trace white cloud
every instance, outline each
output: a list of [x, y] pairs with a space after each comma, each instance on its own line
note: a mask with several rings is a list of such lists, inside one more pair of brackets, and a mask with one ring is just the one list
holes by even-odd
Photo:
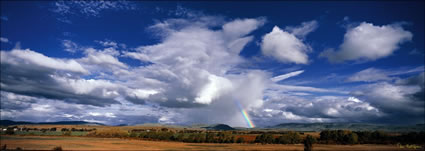
[[394, 79], [389, 77], [388, 77], [387, 73], [384, 71], [377, 69], [373, 68], [369, 68], [367, 69], [366, 69], [356, 73], [353, 75], [347, 78], [347, 81], [352, 82], [357, 82], [361, 81], [366, 82], [383, 81], [386, 81]]
[[157, 90], [141, 89], [134, 89], [130, 90], [130, 91], [128, 95], [130, 97], [132, 97], [136, 99], [145, 99], [149, 98], [150, 95], [153, 95], [159, 93]]
[[254, 30], [263, 25], [265, 21], [265, 19], [263, 18], [260, 18], [256, 19], [237, 19], [227, 23], [223, 25], [222, 29], [224, 34], [225, 34], [225, 37], [232, 38], [232, 39], [238, 37], [244, 36], [250, 33]]
[[195, 98], [195, 102], [203, 104], [210, 104], [212, 100], [213, 100], [232, 89], [232, 83], [228, 79], [221, 77], [220, 77], [213, 75], [209, 75], [208, 79], [209, 81], [209, 83], [204, 86], [201, 90], [198, 97]]
[[296, 71], [281, 75], [271, 78], [271, 79], [273, 82], [277, 82], [283, 80], [288, 79], [288, 78], [296, 76], [304, 72], [304, 70], [298, 70], [300, 71]]
[[119, 96], [118, 91], [117, 93], [118, 90], [121, 86], [106, 80], [102, 80], [88, 79], [89, 80], [83, 79], [73, 79], [62, 77], [56, 76], [52, 76], [53, 79], [56, 80], [57, 84], [62, 85], [65, 87], [71, 92], [79, 95], [84, 94], [92, 95], [96, 95], [109, 98], [113, 98]]
[[311, 20], [313, 21], [304, 22], [299, 26], [294, 27], [290, 26], [289, 26], [284, 29], [297, 37], [302, 38], [306, 38], [304, 37], [318, 28], [318, 22], [315, 20]]
[[93, 112], [89, 112], [88, 115], [93, 116], [101, 116], [101, 113]]
[[34, 51], [28, 49], [22, 50], [15, 49], [13, 50], [8, 52], [4, 51], [1, 51], [1, 63], [3, 63], [20, 64], [24, 65], [25, 64], [31, 64], [43, 67], [52, 69], [69, 71], [76, 72], [85, 73], [85, 74], [89, 72], [81, 66], [81, 64], [76, 61], [72, 59], [59, 59], [48, 57], [44, 55]]
[[[242, 73], [230, 73], [236, 66], [244, 62], [244, 58], [239, 56], [240, 52], [248, 42], [252, 41], [253, 37], [248, 34], [260, 26], [264, 23], [264, 19], [260, 18], [254, 19], [238, 19], [220, 24], [215, 24], [220, 21], [209, 18], [204, 20], [196, 20], [189, 24], [183, 19], [160, 22], [152, 26], [164, 32], [160, 35], [163, 36], [162, 42], [156, 45], [144, 46], [138, 47], [136, 52], [125, 52], [124, 55], [139, 60], [153, 64], [136, 69], [145, 77], [157, 80], [162, 84], [156, 84], [156, 90], [161, 90], [157, 94], [149, 95], [149, 99], [142, 99], [158, 103], [163, 106], [185, 108], [192, 107], [182, 115], [192, 118], [184, 118], [190, 122], [226, 122], [234, 125], [245, 126], [242, 115], [235, 113], [237, 108], [233, 102], [238, 99], [246, 109], [261, 107], [262, 101], [262, 92], [268, 79], [265, 73], [261, 71], [242, 70]], [[220, 109], [221, 113], [213, 113], [218, 115], [208, 114], [210, 109], [212, 111]], [[195, 108], [203, 105], [202, 109]], [[132, 102], [139, 102], [136, 99]], [[213, 26], [217, 30], [212, 30]]]
[[350, 97], [349, 96], [348, 101], [352, 101], [358, 103], [362, 102], [362, 101], [355, 97]]
[[390, 55], [399, 48], [399, 45], [407, 41], [411, 40], [413, 36], [411, 32], [405, 30], [399, 25], [390, 25], [376, 26], [370, 23], [363, 22], [359, 26], [352, 28], [348, 29], [344, 37], [344, 42], [340, 45], [339, 50], [335, 51], [331, 49], [322, 52], [320, 56], [325, 57], [331, 62], [340, 62], [352, 60], [359, 60], [359, 59], [368, 61], [375, 60], [386, 57]]
[[32, 107], [33, 110], [41, 112], [48, 112], [52, 111], [52, 107], [51, 106], [46, 104], [46, 105], [33, 104]]
[[424, 66], [418, 66], [420, 67], [410, 68], [404, 68], [387, 70], [372, 68], [368, 68], [364, 70], [358, 72], [350, 76], [345, 80], [348, 82], [370, 82], [385, 81], [389, 81], [397, 79], [400, 79], [397, 76], [415, 73], [419, 73], [424, 71]]
[[107, 40], [102, 41], [98, 40], [94, 41], [105, 47], [110, 47], [117, 48], [118, 47], [118, 43], [113, 41]]
[[270, 89], [271, 90], [281, 92], [295, 92], [299, 91], [304, 92], [312, 92], [329, 93], [346, 94], [349, 92], [339, 90], [335, 90], [329, 89], [320, 88], [305, 86], [286, 85], [280, 84], [273, 84], [269, 87]]
[[264, 35], [262, 40], [261, 47], [262, 53], [266, 56], [268, 56], [278, 60], [279, 61], [284, 63], [307, 64], [308, 62], [308, 58], [307, 53], [311, 51], [311, 47], [305, 44], [299, 39], [294, 35], [285, 31], [281, 30], [279, 27], [275, 26], [271, 32]]
[[322, 96], [308, 97], [306, 98], [297, 96], [293, 96], [278, 92], [270, 92], [266, 93], [267, 99], [263, 105], [263, 109], [254, 111], [254, 119], [262, 123], [268, 123], [265, 125], [269, 125], [292, 122], [337, 122], [360, 121], [370, 121], [381, 117], [385, 114], [367, 102], [364, 102], [352, 96]]
[[119, 55], [119, 52], [113, 48], [107, 48], [103, 50], [97, 50], [93, 48], [89, 48], [85, 50], [86, 57], [82, 58], [81, 61], [87, 64], [94, 64], [104, 66], [116, 66], [122, 68], [127, 68], [129, 67], [125, 64], [119, 61], [115, 56]]
[[4, 43], [8, 43], [9, 42], [8, 38], [2, 37], [0, 37], [0, 42]]
[[70, 40], [63, 40], [62, 43], [63, 46], [65, 51], [71, 52], [74, 53], [81, 49], [76, 43]]
[[424, 114], [424, 95], [423, 80], [412, 83], [394, 84], [386, 82], [381, 82], [379, 83], [366, 85], [361, 87], [356, 91], [352, 93], [355, 97], [361, 99], [365, 102], [367, 102], [376, 107], [387, 115], [386, 118], [380, 119], [386, 122], [395, 123], [400, 123], [401, 121], [409, 123], [422, 123]]
[[79, 13], [88, 16], [95, 16], [93, 17], [99, 16], [99, 15], [102, 11], [109, 10], [130, 10], [135, 9], [135, 8], [131, 2], [125, 1], [58, 1], [54, 3], [54, 7], [56, 7], [51, 11], [58, 13], [62, 15], [66, 15]]

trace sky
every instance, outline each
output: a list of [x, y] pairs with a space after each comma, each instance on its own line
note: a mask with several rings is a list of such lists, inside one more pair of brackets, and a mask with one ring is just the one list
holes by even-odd
[[334, 122], [396, 124], [413, 124], [424, 123], [424, 2], [420, 1], [350, 1], [346, 2], [326, 1], [319, 2], [299, 1], [254, 1], [242, 2], [208, 1], [204, 2], [188, 1], [170, 2], [138, 1], [1, 1], [0, 25], [1, 29], [1, 109], [1, 120], [43, 122], [66, 121], [82, 121], [103, 123], [108, 125], [153, 123], [182, 125], [222, 123], [237, 127], [264, 127], [284, 123], [323, 123]]

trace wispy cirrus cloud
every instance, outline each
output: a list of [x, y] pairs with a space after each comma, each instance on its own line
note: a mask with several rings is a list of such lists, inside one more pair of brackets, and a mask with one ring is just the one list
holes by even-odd
[[300, 71], [296, 71], [281, 75], [277, 76], [276, 76], [270, 79], [274, 82], [277, 82], [283, 80], [288, 79], [288, 78], [296, 76], [304, 72], [304, 70], [298, 70]]
[[88, 1], [77, 0], [73, 1], [68, 1], [64, 0], [66, 1], [57, 1], [53, 3], [52, 2], [52, 7], [51, 11], [58, 14], [59, 15], [58, 20], [67, 23], [71, 23], [72, 21], [67, 17], [70, 15], [75, 15], [85, 17], [99, 17], [103, 11], [111, 10], [115, 11], [124, 10], [134, 10], [137, 8], [135, 4], [129, 1], [122, 0], [114, 1], [106, 1], [102, 0]]
[[409, 74], [419, 73], [424, 71], [424, 66], [420, 66], [418, 67], [412, 68], [394, 69], [390, 69], [386, 70], [374, 68], [368, 68], [358, 72], [346, 78], [346, 82], [372, 82], [385, 81], [389, 81], [399, 79], [399, 77], [397, 76]]
[[0, 37], [0, 42], [4, 43], [8, 43], [9, 41], [9, 39], [4, 37]]

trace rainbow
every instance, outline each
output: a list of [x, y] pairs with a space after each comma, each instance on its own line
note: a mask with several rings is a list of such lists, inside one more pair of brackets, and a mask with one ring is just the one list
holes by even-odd
[[254, 128], [255, 126], [254, 124], [250, 119], [249, 115], [238, 101], [235, 101], [243, 116], [248, 125], [249, 128]]

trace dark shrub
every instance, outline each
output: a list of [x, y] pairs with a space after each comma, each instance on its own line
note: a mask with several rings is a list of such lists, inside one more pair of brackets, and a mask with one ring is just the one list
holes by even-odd
[[15, 134], [14, 130], [13, 129], [9, 129], [9, 127], [5, 132], [6, 135], [11, 135]]
[[69, 131], [66, 131], [62, 132], [62, 135], [65, 136], [71, 136], [71, 133], [73, 132]]
[[63, 150], [61, 146], [56, 146], [58, 147], [54, 147], [53, 150], [54, 151], [62, 151]]
[[239, 137], [236, 141], [236, 143], [244, 143], [244, 138], [243, 137]]
[[313, 144], [316, 142], [315, 137], [314, 139], [311, 135], [307, 135], [307, 136], [304, 141], [304, 151], [312, 151], [313, 147]]

